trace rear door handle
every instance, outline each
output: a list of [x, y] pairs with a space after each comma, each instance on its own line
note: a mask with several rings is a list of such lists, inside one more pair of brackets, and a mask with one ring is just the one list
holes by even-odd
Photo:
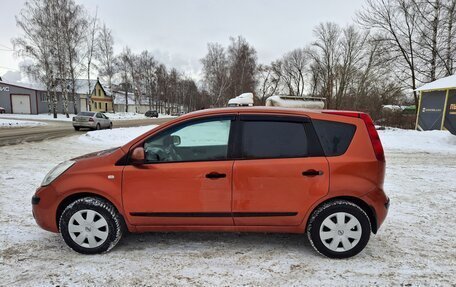
[[308, 170], [307, 170], [303, 172], [302, 173], [303, 176], [306, 176], [311, 177], [323, 175], [323, 171], [320, 170], [310, 169]]
[[226, 174], [222, 173], [215, 172], [211, 172], [211, 173], [206, 174], [206, 178], [213, 179], [225, 178], [226, 176]]

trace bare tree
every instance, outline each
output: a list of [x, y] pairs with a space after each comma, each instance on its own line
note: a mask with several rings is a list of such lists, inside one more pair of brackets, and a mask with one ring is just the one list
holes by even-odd
[[66, 51], [68, 59], [67, 62], [67, 67], [69, 71], [69, 77], [71, 84], [71, 100], [73, 103], [73, 112], [77, 115], [77, 100], [75, 91], [76, 87], [76, 79], [79, 72], [78, 70], [82, 64], [83, 52], [82, 54], [83, 46], [84, 32], [88, 29], [87, 13], [82, 5], [77, 5], [73, 0], [64, 0], [61, 4], [61, 8], [60, 13], [61, 17], [63, 41], [59, 41], [66, 46]]
[[224, 48], [220, 44], [216, 43], [208, 43], [208, 52], [204, 58], [201, 61], [203, 65], [203, 70], [204, 80], [212, 97], [212, 105], [217, 105], [221, 104], [221, 101], [227, 99], [226, 92], [230, 85], [229, 71], [228, 62]]
[[96, 54], [96, 48], [97, 48], [96, 44], [97, 22], [98, 21], [97, 16], [98, 9], [97, 7], [94, 18], [89, 18], [89, 23], [85, 41], [86, 47], [86, 66], [88, 86], [88, 92], [87, 96], [90, 97], [93, 87], [91, 87], [91, 69], [93, 64], [92, 62], [94, 54]]
[[314, 30], [314, 34], [316, 39], [312, 45], [313, 49], [311, 55], [314, 62], [314, 70], [318, 76], [322, 91], [321, 96], [325, 97], [327, 102], [327, 106], [331, 108], [334, 106], [333, 102], [335, 85], [336, 69], [340, 58], [339, 39], [341, 36], [341, 32], [340, 27], [333, 23], [325, 23], [317, 26]]
[[456, 0], [449, 0], [444, 2], [444, 7], [445, 15], [443, 18], [443, 29], [445, 30], [444, 34], [446, 39], [444, 47], [444, 59], [445, 75], [447, 76], [451, 75], [455, 72], [454, 67], [454, 63], [456, 59], [456, 26], [455, 28], [456, 22]]
[[236, 38], [230, 38], [231, 43], [228, 48], [227, 52], [230, 84], [228, 88], [229, 97], [235, 97], [244, 92], [254, 92], [256, 83], [255, 80], [255, 74], [257, 70], [257, 58], [256, 51], [243, 37], [239, 36]]
[[418, 82], [417, 73], [417, 58], [416, 54], [417, 48], [417, 37], [419, 33], [417, 26], [417, 17], [419, 16], [416, 12], [416, 7], [412, 0], [366, 0], [366, 6], [358, 15], [358, 20], [361, 25], [370, 30], [375, 30], [382, 34], [383, 44], [387, 46], [397, 66], [396, 71], [399, 79], [409, 82], [408, 86], [413, 90], [415, 105], [418, 106], [418, 96], [415, 90]]
[[149, 109], [152, 110], [152, 105], [157, 92], [157, 66], [158, 64], [150, 52], [146, 50], [141, 53], [139, 57], [140, 71], [142, 80], [143, 90], [148, 101]]
[[24, 34], [11, 40], [13, 44], [18, 56], [30, 58], [33, 63], [24, 67], [25, 72], [33, 78], [44, 84], [46, 87], [49, 111], [53, 113], [55, 119], [57, 116], [57, 99], [55, 89], [55, 76], [56, 72], [53, 63], [54, 48], [51, 41], [53, 31], [52, 26], [52, 15], [50, 3], [38, 0], [35, 0], [26, 2], [24, 7], [16, 18], [16, 24]]
[[267, 98], [274, 95], [277, 91], [281, 80], [280, 74], [275, 71], [272, 66], [266, 65], [259, 65], [257, 75], [257, 91], [256, 95], [260, 100], [260, 102], [263, 106], [265, 103]]
[[276, 71], [278, 74], [284, 87], [285, 93], [292, 96], [296, 96], [300, 97], [304, 96], [305, 88], [305, 75], [306, 71], [309, 61], [309, 53], [304, 49], [299, 48], [285, 54], [280, 61], [280, 63], [276, 63], [276, 68], [280, 67], [280, 69], [276, 69]]
[[112, 31], [104, 23], [96, 39], [97, 50], [96, 48], [97, 53], [95, 55], [98, 62], [98, 68], [99, 72], [102, 77], [106, 77], [108, 84], [109, 89], [112, 90], [112, 80], [116, 72], [116, 68], [114, 52], [114, 39], [112, 35]]
[[128, 112], [128, 93], [131, 89], [132, 85], [131, 74], [131, 64], [132, 58], [133, 56], [129, 47], [125, 47], [122, 52], [117, 58], [116, 63], [117, 67], [116, 68], [117, 70], [120, 74], [121, 81], [121, 85], [125, 93], [125, 112]]

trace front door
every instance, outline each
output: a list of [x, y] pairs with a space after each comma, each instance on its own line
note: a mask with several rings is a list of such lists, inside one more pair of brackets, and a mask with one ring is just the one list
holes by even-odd
[[145, 140], [143, 144], [145, 151], [146, 163], [140, 166], [128, 165], [124, 168], [123, 179], [123, 202], [126, 215], [130, 223], [136, 225], [233, 225], [231, 213], [231, 186], [233, 161], [229, 159], [230, 129], [234, 116], [220, 117], [195, 120], [171, 127]]
[[304, 118], [265, 117], [257, 116], [252, 117], [244, 116], [241, 122], [241, 160], [236, 160], [233, 169], [233, 213], [235, 225], [265, 226], [270, 225], [292, 226], [301, 224], [307, 211], [314, 202], [328, 193], [329, 183], [329, 172], [328, 163], [321, 150], [309, 121]]

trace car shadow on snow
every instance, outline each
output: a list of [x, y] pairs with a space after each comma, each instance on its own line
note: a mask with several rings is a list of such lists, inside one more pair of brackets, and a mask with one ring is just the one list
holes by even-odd
[[295, 250], [297, 249], [312, 252], [314, 252], [305, 234], [250, 233], [195, 232], [160, 232], [156, 233], [140, 233], [142, 234], [126, 233], [115, 249], [126, 251], [137, 250], [159, 247], [161, 248], [186, 249], [193, 251], [200, 249], [206, 251], [211, 248], [224, 249], [228, 250], [237, 249], [284, 249]]

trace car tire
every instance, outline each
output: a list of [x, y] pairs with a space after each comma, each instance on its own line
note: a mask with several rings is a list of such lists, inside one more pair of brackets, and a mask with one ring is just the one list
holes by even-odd
[[73, 202], [66, 207], [62, 213], [59, 222], [59, 228], [61, 235], [68, 246], [75, 251], [84, 254], [97, 254], [109, 251], [119, 242], [124, 232], [124, 225], [121, 217], [113, 205], [102, 199], [94, 197], [84, 197]]
[[307, 232], [308, 239], [315, 250], [319, 253], [327, 257], [340, 259], [354, 256], [362, 251], [369, 241], [371, 230], [371, 226], [369, 218], [365, 211], [357, 205], [349, 201], [343, 200], [336, 200], [324, 204], [315, 210], [312, 214], [308, 223]]
[[113, 127], [112, 121], [109, 126], [109, 129], [112, 129]]
[[100, 124], [97, 124], [96, 126], [96, 130], [100, 130], [101, 128]]
[[80, 130], [80, 127], [74, 127], [75, 130], [78, 131]]

